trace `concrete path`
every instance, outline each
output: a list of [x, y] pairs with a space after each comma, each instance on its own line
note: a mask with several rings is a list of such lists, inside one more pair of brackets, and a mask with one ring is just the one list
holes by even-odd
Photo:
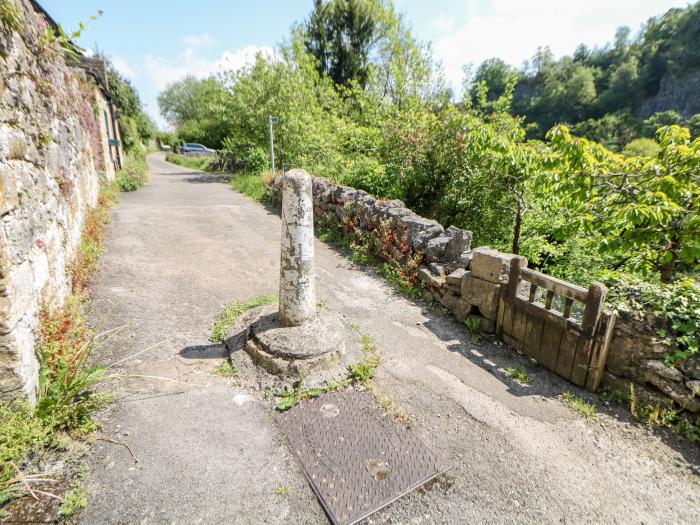
[[[115, 366], [107, 383], [116, 400], [101, 414], [102, 434], [129, 445], [139, 462], [134, 461], [124, 446], [99, 440], [91, 451], [87, 484], [90, 506], [79, 516], [83, 523], [327, 523], [326, 519], [271, 417], [271, 404], [249, 379], [228, 380], [211, 373], [223, 360], [223, 348], [207, 342], [211, 324], [226, 303], [277, 291], [280, 221], [274, 213], [234, 191], [219, 178], [167, 164], [159, 153], [149, 158], [152, 184], [133, 194], [125, 194], [114, 211], [111, 233], [96, 286], [91, 316], [108, 327], [128, 325], [122, 333], [99, 352], [98, 361], [112, 364], [160, 342], [160, 345]], [[384, 359], [376, 382], [379, 390], [410, 416], [415, 432], [453, 468], [438, 481], [402, 499], [371, 518], [368, 523], [643, 523], [700, 523], [699, 453], [697, 447], [667, 432], [654, 431], [630, 422], [625, 410], [607, 406], [595, 397], [604, 411], [591, 423], [566, 407], [558, 397], [565, 389], [582, 393], [563, 380], [535, 366], [509, 348], [492, 342], [471, 343], [465, 330], [447, 316], [395, 294], [371, 269], [358, 268], [333, 249], [317, 242], [318, 298], [373, 337]], [[525, 386], [506, 376], [505, 367], [526, 366], [533, 380]]]

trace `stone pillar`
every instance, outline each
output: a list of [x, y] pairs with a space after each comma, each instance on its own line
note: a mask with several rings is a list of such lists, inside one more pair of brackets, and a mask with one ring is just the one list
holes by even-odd
[[316, 313], [315, 273], [314, 264], [313, 202], [312, 197], [312, 180], [310, 175], [302, 170], [297, 169], [287, 172], [282, 178], [282, 226], [279, 292], [279, 321], [286, 326], [299, 326], [313, 319]]

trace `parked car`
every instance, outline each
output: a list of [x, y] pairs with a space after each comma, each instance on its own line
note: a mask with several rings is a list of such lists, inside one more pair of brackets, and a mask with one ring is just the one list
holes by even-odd
[[200, 144], [192, 143], [184, 143], [180, 148], [180, 153], [185, 154], [193, 154], [212, 155], [216, 153], [216, 151], [212, 149], [206, 147]]

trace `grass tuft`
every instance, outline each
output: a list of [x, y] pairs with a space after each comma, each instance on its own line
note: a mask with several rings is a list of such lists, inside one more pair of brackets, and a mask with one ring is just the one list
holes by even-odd
[[258, 202], [266, 202], [269, 198], [269, 189], [260, 174], [249, 172], [242, 172], [237, 174], [231, 179], [230, 183], [233, 188], [247, 196]]
[[597, 411], [595, 405], [592, 404], [585, 401], [578, 395], [570, 391], [566, 391], [561, 395], [566, 404], [583, 415], [588, 421], [595, 419], [596, 413]]
[[506, 369], [506, 373], [511, 377], [523, 383], [528, 383], [531, 379], [524, 369], [520, 367], [515, 368], [510, 368]]
[[220, 375], [227, 378], [231, 378], [235, 376], [238, 372], [237, 368], [234, 364], [227, 360], [226, 359], [223, 363], [217, 366], [213, 370], [215, 374]]
[[274, 303], [278, 300], [276, 295], [266, 295], [257, 297], [244, 301], [235, 302], [227, 305], [213, 326], [209, 340], [214, 343], [222, 343], [226, 337], [228, 328], [234, 324], [240, 315], [253, 308]]

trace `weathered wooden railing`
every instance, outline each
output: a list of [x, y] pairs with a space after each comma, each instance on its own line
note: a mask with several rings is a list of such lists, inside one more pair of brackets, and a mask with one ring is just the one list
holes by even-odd
[[[606, 292], [605, 285], [594, 282], [586, 289], [524, 267], [522, 259], [516, 258], [511, 263], [508, 286], [502, 292], [496, 331], [503, 340], [518, 350], [533, 358], [550, 370], [589, 390], [597, 390], [604, 371], [606, 354], [614, 323], [614, 317], [605, 314], [603, 308]], [[580, 320], [574, 315], [576, 302], [583, 306], [583, 314]], [[555, 306], [557, 296], [563, 300], [563, 307], [560, 312]], [[529, 283], [529, 288], [522, 286], [523, 281]]]

